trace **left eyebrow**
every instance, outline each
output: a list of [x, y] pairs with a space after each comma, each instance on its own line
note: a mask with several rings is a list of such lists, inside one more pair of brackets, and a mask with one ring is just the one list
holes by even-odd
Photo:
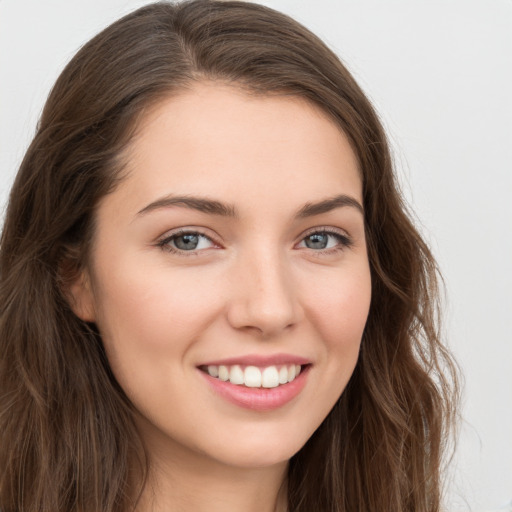
[[305, 218], [326, 213], [338, 208], [345, 207], [352, 207], [359, 211], [364, 216], [364, 210], [362, 205], [354, 198], [350, 196], [342, 194], [314, 203], [307, 203], [299, 210], [296, 216], [298, 218]]

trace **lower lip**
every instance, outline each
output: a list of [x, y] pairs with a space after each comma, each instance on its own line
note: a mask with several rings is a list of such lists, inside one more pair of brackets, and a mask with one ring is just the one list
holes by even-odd
[[295, 398], [305, 386], [310, 367], [309, 364], [302, 369], [300, 374], [291, 382], [279, 386], [274, 388], [252, 388], [241, 385], [232, 384], [228, 381], [223, 381], [217, 378], [212, 377], [207, 373], [201, 370], [198, 370], [215, 392], [228, 401], [240, 407], [257, 411], [268, 411], [280, 408]]

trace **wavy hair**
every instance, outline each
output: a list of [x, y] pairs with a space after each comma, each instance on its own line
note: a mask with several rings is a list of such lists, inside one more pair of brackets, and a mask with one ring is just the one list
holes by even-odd
[[22, 162], [11, 193], [0, 243], [0, 509], [4, 512], [60, 511], [65, 512], [124, 512], [134, 509], [132, 461], [138, 461], [138, 491], [142, 490], [148, 467], [143, 445], [133, 422], [132, 407], [110, 370], [97, 329], [74, 316], [64, 292], [68, 279], [85, 266], [94, 232], [94, 208], [123, 178], [123, 154], [145, 112], [159, 100], [202, 79], [234, 84], [256, 94], [293, 95], [304, 98], [330, 115], [350, 140], [362, 173], [366, 231], [372, 279], [372, 300], [356, 370], [340, 399], [304, 447], [290, 460], [288, 479], [289, 510], [295, 512], [435, 512], [440, 509], [442, 455], [453, 424], [457, 393], [456, 367], [439, 338], [438, 266], [414, 225], [397, 186], [385, 133], [372, 105], [336, 55], [312, 33], [285, 15], [251, 2], [196, 0], [181, 3], [158, 2], [139, 9], [109, 26], [80, 49], [59, 77], [47, 100], [34, 138]]

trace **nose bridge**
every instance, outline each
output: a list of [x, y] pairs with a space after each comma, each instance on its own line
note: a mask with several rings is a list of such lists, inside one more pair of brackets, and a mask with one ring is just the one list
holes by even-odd
[[230, 321], [235, 328], [252, 328], [266, 336], [277, 333], [291, 326], [297, 322], [300, 316], [300, 308], [293, 276], [285, 254], [275, 246], [259, 245], [258, 248], [248, 251], [238, 259], [234, 285], [236, 289], [230, 309]]

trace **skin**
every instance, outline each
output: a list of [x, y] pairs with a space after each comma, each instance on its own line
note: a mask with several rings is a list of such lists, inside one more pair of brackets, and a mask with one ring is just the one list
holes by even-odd
[[[286, 473], [288, 461], [303, 445], [325, 418], [343, 391], [356, 364], [371, 297], [371, 285], [362, 211], [351, 204], [313, 215], [299, 218], [296, 213], [306, 205], [344, 195], [362, 204], [362, 186], [357, 160], [344, 134], [320, 109], [296, 97], [249, 95], [236, 87], [212, 83], [198, 83], [188, 90], [163, 101], [145, 115], [126, 155], [129, 173], [114, 192], [104, 198], [97, 208], [97, 227], [89, 267], [71, 288], [75, 312], [84, 320], [97, 322], [114, 375], [138, 411], [136, 421], [146, 443], [151, 463], [150, 480], [137, 510], [281, 512], [286, 510]], [[257, 412], [240, 407], [213, 393], [196, 367], [206, 361], [250, 354], [266, 354], [287, 353], [308, 358], [312, 363], [304, 390], [290, 402], [276, 410]], [[203, 197], [224, 203], [236, 210], [236, 216], [212, 214], [178, 204], [157, 207], [153, 204], [170, 194]], [[177, 239], [168, 239], [181, 227], [204, 234], [196, 251], [170, 252]], [[309, 248], [311, 232], [323, 233], [326, 229], [340, 235], [319, 235], [328, 242], [327, 249]]]

